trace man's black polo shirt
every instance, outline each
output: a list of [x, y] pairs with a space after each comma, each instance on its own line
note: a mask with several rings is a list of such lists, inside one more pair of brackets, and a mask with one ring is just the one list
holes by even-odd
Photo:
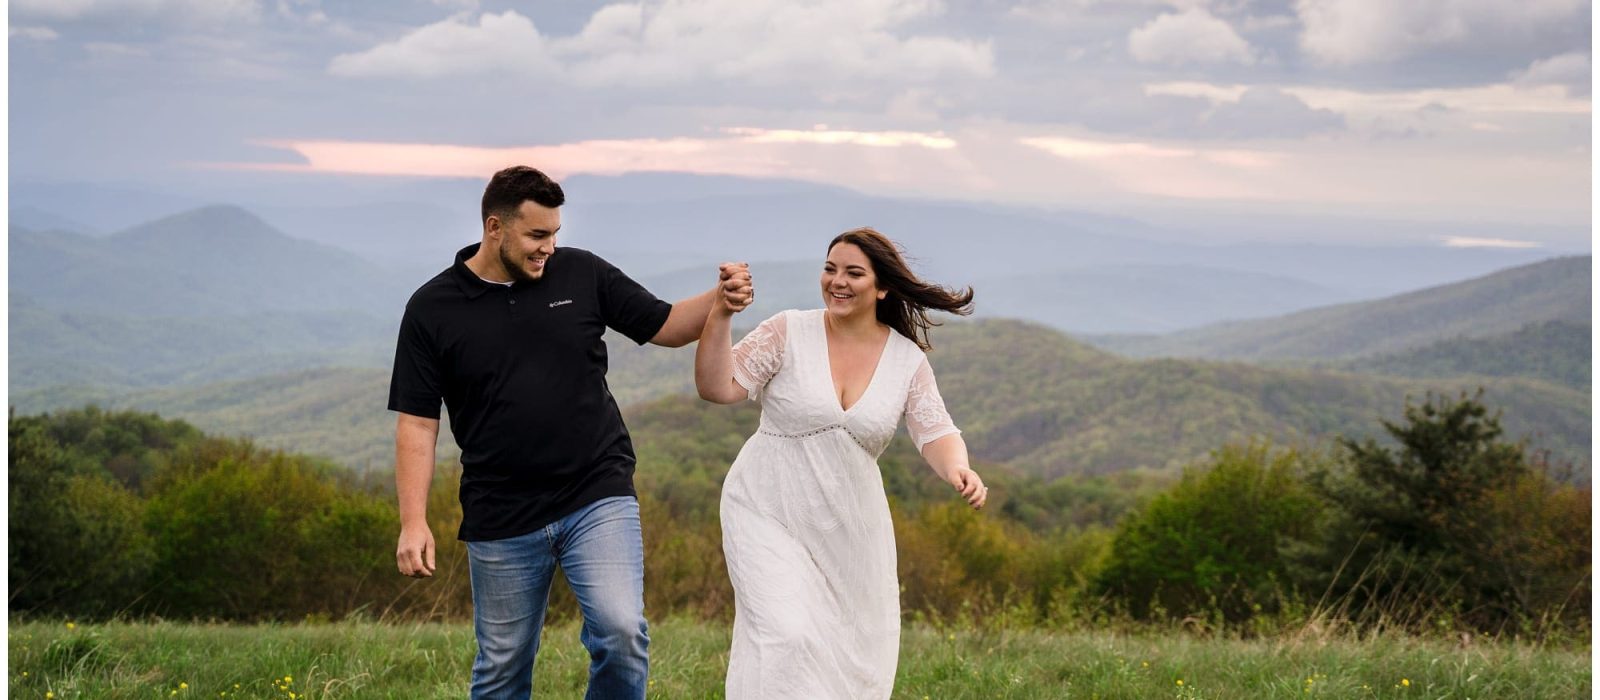
[[549, 257], [542, 278], [506, 286], [483, 281], [464, 264], [479, 248], [478, 244], [459, 251], [454, 265], [423, 285], [409, 300], [401, 323], [388, 404], [390, 410], [427, 418], [439, 418], [441, 398], [449, 412], [451, 429], [462, 452], [460, 539], [471, 541], [502, 539], [529, 533], [603, 497], [633, 495], [634, 452], [619, 410], [606, 382], [607, 351], [602, 337], [609, 326], [642, 345], [663, 327], [671, 308], [604, 260], [585, 250], [562, 246]]

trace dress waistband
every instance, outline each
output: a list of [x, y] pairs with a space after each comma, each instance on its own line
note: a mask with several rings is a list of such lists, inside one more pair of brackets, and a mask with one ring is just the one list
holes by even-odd
[[794, 439], [798, 439], [810, 437], [835, 430], [845, 429], [848, 433], [848, 429], [843, 424], [837, 424], [837, 423], [798, 433], [784, 433], [771, 430], [764, 427], [757, 428], [759, 433], [775, 437]]
[[873, 453], [847, 426], [841, 423], [837, 423], [797, 433], [784, 433], [771, 430], [761, 426], [757, 431], [759, 434], [786, 439], [803, 439], [834, 431], [843, 431], [860, 447], [869, 454]]

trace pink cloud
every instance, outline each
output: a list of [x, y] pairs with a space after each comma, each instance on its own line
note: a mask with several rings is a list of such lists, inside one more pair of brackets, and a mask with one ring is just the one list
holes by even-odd
[[535, 163], [558, 178], [578, 173], [613, 174], [632, 172], [670, 171], [762, 177], [778, 176], [784, 164], [758, 153], [741, 153], [709, 139], [669, 139], [599, 140], [547, 146], [509, 147], [479, 147], [442, 144], [431, 144], [298, 140], [271, 141], [260, 144], [292, 151], [304, 158], [305, 163], [221, 163], [214, 168], [393, 176], [480, 177], [512, 164]]
[[479, 147], [458, 145], [285, 139], [257, 143], [294, 152], [304, 160], [300, 163], [210, 163], [201, 167], [229, 169], [392, 176], [479, 177], [511, 164], [535, 163], [558, 178], [580, 173], [610, 175], [634, 172], [677, 172], [755, 177], [824, 177], [825, 170], [811, 170], [795, 161], [821, 163], [837, 157], [825, 151], [854, 147], [948, 150], [955, 148], [957, 142], [940, 133], [846, 131], [819, 127], [809, 131], [739, 128], [724, 128], [725, 137], [653, 139], [593, 140], [547, 146]]

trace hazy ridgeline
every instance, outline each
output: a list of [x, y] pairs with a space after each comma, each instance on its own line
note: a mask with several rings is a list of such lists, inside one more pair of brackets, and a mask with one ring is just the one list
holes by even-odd
[[[1279, 449], [1262, 442], [1224, 446], [1175, 481], [1133, 474], [1046, 482], [1005, 468], [990, 468], [993, 506], [980, 515], [968, 510], [928, 473], [902, 436], [881, 461], [896, 521], [904, 612], [909, 618], [980, 626], [1076, 628], [1116, 621], [1181, 621], [1204, 630], [1256, 634], [1318, 626], [1564, 638], [1587, 634], [1589, 615], [1589, 491], [1566, 482], [1537, 453], [1502, 439], [1496, 419], [1471, 397], [1412, 404], [1384, 442], [1345, 440], [1318, 451]], [[437, 577], [420, 583], [393, 573], [394, 502], [388, 474], [356, 474], [318, 459], [267, 451], [147, 414], [86, 411], [10, 418], [12, 614], [79, 618], [135, 617], [253, 621], [362, 618], [387, 620], [464, 619], [471, 609], [463, 546], [452, 537], [460, 518], [453, 469], [439, 469], [428, 509], [440, 549]], [[733, 600], [722, 561], [716, 507], [721, 476], [755, 423], [756, 413], [671, 398], [630, 412], [642, 461], [638, 478], [645, 531], [647, 609], [653, 614], [728, 620]], [[570, 594], [558, 586], [553, 610], [557, 620], [575, 614]]]

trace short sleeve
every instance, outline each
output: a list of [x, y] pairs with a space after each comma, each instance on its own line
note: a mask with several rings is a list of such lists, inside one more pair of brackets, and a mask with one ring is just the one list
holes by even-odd
[[442, 396], [438, 355], [435, 346], [414, 309], [409, 304], [402, 318], [396, 348], [388, 402], [389, 410], [425, 418], [439, 419]]
[[960, 433], [948, 412], [938, 389], [931, 366], [924, 355], [912, 379], [904, 410], [905, 419], [908, 431], [919, 453], [929, 443], [948, 435]]
[[780, 313], [765, 320], [743, 338], [732, 349], [734, 380], [747, 390], [749, 400], [757, 400], [761, 391], [782, 366], [787, 337], [787, 318], [785, 313]]
[[596, 256], [598, 291], [601, 313], [606, 325], [626, 336], [638, 344], [643, 345], [656, 335], [664, 325], [672, 309], [672, 305], [659, 299], [610, 263]]

